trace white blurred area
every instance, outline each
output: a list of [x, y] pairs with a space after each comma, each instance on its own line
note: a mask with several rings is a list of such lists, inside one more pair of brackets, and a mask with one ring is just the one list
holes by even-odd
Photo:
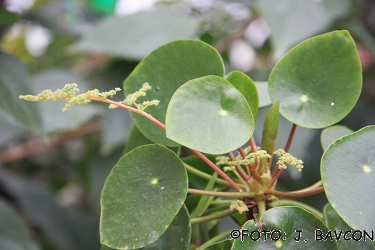
[[118, 0], [118, 1], [116, 5], [115, 14], [119, 16], [134, 14], [138, 12], [145, 11], [151, 9], [158, 0], [136, 0], [138, 1], [130, 0]]
[[[261, 48], [270, 35], [270, 30], [263, 18], [259, 17], [253, 20], [245, 31], [243, 38], [236, 41], [231, 45], [228, 51], [229, 59], [231, 68], [240, 70], [245, 72], [249, 71], [256, 66], [256, 56], [255, 49]], [[51, 31], [44, 27], [36, 23], [23, 23], [14, 24], [10, 31], [6, 39], [14, 38], [14, 36], [19, 36], [24, 35], [26, 47], [30, 54], [36, 57], [42, 56], [53, 39], [53, 35]], [[233, 20], [246, 20], [250, 18], [252, 14], [250, 10], [246, 5], [239, 3], [227, 2], [219, 0], [183, 0], [178, 4], [184, 4], [190, 8], [197, 8], [204, 12], [215, 6], [231, 16], [232, 21], [230, 20], [224, 23], [223, 29], [231, 31], [235, 28]], [[129, 15], [144, 11], [152, 10], [159, 0], [118, 0], [115, 10], [115, 15], [122, 16]], [[22, 13], [28, 10], [34, 4], [35, 0], [5, 0], [5, 7], [10, 11], [18, 13]], [[63, 5], [64, 1], [60, 0]]]

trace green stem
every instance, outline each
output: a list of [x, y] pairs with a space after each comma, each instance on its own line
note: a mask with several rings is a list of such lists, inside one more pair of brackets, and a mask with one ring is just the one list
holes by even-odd
[[213, 200], [211, 203], [211, 205], [227, 205], [231, 204], [232, 201], [235, 201], [233, 200]]
[[225, 197], [234, 198], [253, 197], [255, 197], [255, 195], [260, 195], [258, 192], [257, 194], [254, 192], [218, 192], [212, 191], [200, 190], [196, 189], [188, 188], [188, 193], [195, 194], [211, 196]]
[[219, 212], [210, 214], [210, 215], [200, 217], [196, 218], [194, 218], [190, 220], [192, 225], [200, 223], [202, 223], [217, 219], [225, 217], [234, 213], [238, 211], [235, 210], [233, 211], [229, 209]]
[[256, 219], [256, 222], [260, 222], [260, 219], [266, 211], [266, 204], [265, 200], [257, 200], [258, 215]]
[[272, 204], [277, 207], [282, 206], [298, 206], [308, 211], [314, 215], [322, 221], [323, 221], [323, 213], [316, 209], [304, 203], [293, 200], [283, 199], [281, 199], [281, 200], [273, 202]]
[[320, 193], [324, 192], [324, 187], [320, 187], [315, 189], [305, 190], [305, 189], [297, 191], [291, 192], [284, 192], [273, 190], [268, 191], [268, 194], [274, 195], [278, 197], [289, 198], [300, 198], [314, 195]]
[[202, 250], [213, 244], [223, 240], [229, 238], [230, 232], [231, 234], [232, 229], [227, 231], [226, 231], [220, 234], [219, 234], [207, 241], [195, 250]]
[[[201, 178], [206, 180], [210, 180], [212, 176], [213, 175], [208, 174], [193, 167], [185, 163], [183, 163], [187, 171]], [[220, 185], [228, 187], [232, 187], [229, 183], [222, 179], [217, 178], [215, 182]], [[237, 184], [244, 189], [245, 189], [245, 186], [240, 184]]]

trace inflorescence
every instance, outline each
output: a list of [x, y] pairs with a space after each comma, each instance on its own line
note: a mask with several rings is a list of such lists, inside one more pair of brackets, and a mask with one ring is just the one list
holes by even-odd
[[[99, 98], [104, 101], [108, 101], [108, 97], [111, 97], [121, 90], [120, 88], [116, 88], [112, 90], [105, 92], [100, 92], [96, 89], [87, 91], [87, 93], [79, 94], [79, 89], [77, 88], [77, 84], [73, 83], [74, 84], [67, 84], [61, 89], [59, 89], [54, 92], [50, 90], [45, 90], [36, 96], [30, 95], [22, 95], [18, 98], [28, 101], [37, 101], [50, 100], [54, 101], [64, 99], [66, 99], [67, 103], [62, 110], [65, 111], [70, 109], [72, 105], [89, 103], [95, 98]], [[118, 103], [128, 105], [133, 105], [137, 108], [139, 112], [143, 112], [146, 108], [150, 106], [159, 104], [159, 100], [145, 101], [140, 104], [136, 102], [139, 97], [146, 95], [146, 91], [150, 90], [151, 86], [147, 83], [144, 83], [141, 89], [140, 89], [134, 93], [128, 95], [125, 100]], [[110, 104], [108, 108], [116, 108], [119, 107], [115, 104]]]

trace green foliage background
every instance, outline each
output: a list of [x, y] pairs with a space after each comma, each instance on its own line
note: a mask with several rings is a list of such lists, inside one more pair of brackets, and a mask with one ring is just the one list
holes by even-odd
[[[18, 95], [39, 92], [44, 89], [57, 89], [68, 83], [77, 83], [82, 90], [97, 88], [103, 90], [121, 87], [124, 80], [147, 54], [161, 45], [177, 39], [194, 39], [201, 40], [216, 47], [224, 58], [225, 72], [238, 69], [232, 57], [236, 43], [240, 41], [254, 52], [254, 64], [244, 72], [251, 77], [260, 90], [278, 59], [293, 46], [307, 38], [334, 30], [348, 29], [357, 44], [363, 71], [363, 89], [358, 103], [349, 115], [339, 123], [355, 131], [367, 125], [375, 124], [374, 108], [375, 92], [374, 58], [375, 52], [375, 7], [371, 1], [342, 0], [338, 1], [281, 0], [276, 4], [273, 0], [252, 1], [230, 0], [217, 0], [208, 5], [193, 4], [197, 1], [167, 0], [158, 0], [150, 11], [119, 17], [115, 15], [115, 1], [85, 1], [37, 0], [30, 9], [18, 15], [6, 9], [5, 1], [0, 1], [0, 34], [1, 40], [0, 63], [0, 206], [0, 246], [6, 249], [100, 249], [99, 236], [100, 195], [105, 179], [122, 154], [124, 147], [133, 147], [139, 143], [129, 140], [129, 146], [125, 144], [133, 124], [131, 117], [123, 109], [107, 110], [106, 106], [96, 104], [73, 107], [71, 111], [61, 113], [62, 102], [36, 104], [19, 101]], [[278, 190], [295, 190], [308, 186], [320, 179], [319, 164], [323, 152], [319, 143], [320, 131], [298, 128], [290, 152], [306, 162], [302, 174], [292, 169], [285, 172], [278, 183]], [[43, 54], [37, 55], [28, 48], [28, 31], [40, 26], [47, 28], [53, 37]], [[242, 28], [256, 22], [267, 23], [271, 33], [264, 42], [257, 46]], [[267, 92], [261, 89], [259, 97], [263, 107], [258, 112], [255, 127], [260, 129], [270, 107]], [[290, 129], [290, 123], [280, 116], [277, 148], [282, 146]], [[323, 194], [301, 200], [320, 209], [328, 202]], [[263, 131], [255, 129], [255, 138], [259, 145]], [[180, 214], [179, 220], [187, 220]], [[15, 233], [9, 234], [10, 227]]]

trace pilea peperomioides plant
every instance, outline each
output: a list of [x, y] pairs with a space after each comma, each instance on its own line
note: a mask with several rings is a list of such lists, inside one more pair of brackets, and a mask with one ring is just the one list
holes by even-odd
[[[121, 89], [101, 93], [95, 90], [79, 95], [77, 85], [71, 84], [56, 92], [46, 91], [36, 96], [21, 96], [28, 101], [67, 99], [68, 103], [64, 109], [69, 109], [71, 105], [93, 101], [110, 103], [110, 108], [120, 107], [130, 111], [135, 123], [126, 145], [124, 155], [113, 168], [104, 185], [101, 198], [100, 236], [103, 249], [185, 249], [189, 248], [212, 249], [303, 249], [312, 245], [314, 249], [331, 249], [356, 243], [360, 247], [371, 247], [374, 239], [375, 219], [373, 192], [375, 184], [375, 126], [369, 126], [355, 132], [341, 126], [335, 126], [325, 129], [322, 134], [322, 144], [325, 151], [321, 161], [321, 181], [302, 190], [283, 192], [274, 190], [278, 179], [288, 165], [293, 165], [301, 171], [304, 163], [288, 153], [297, 126], [315, 129], [331, 126], [343, 119], [353, 108], [359, 97], [362, 83], [361, 66], [354, 41], [347, 31], [336, 31], [309, 39], [292, 48], [276, 65], [270, 75], [268, 83], [269, 95], [273, 103], [265, 119], [261, 145], [257, 146], [252, 136], [259, 103], [256, 85], [247, 75], [235, 70], [224, 76], [224, 67], [221, 57], [215, 49], [203, 42], [192, 40], [180, 40], [163, 45], [144, 58], [124, 82], [126, 98], [122, 103], [107, 99]], [[323, 213], [302, 203], [287, 201], [282, 198], [299, 198], [313, 195], [325, 191], [329, 202]], [[293, 124], [284, 149], [275, 149], [279, 113]], [[217, 219], [230, 215], [239, 223], [241, 227], [220, 234], [208, 235], [208, 231], [217, 225]], [[193, 154], [179, 158], [181, 146], [189, 148]], [[205, 186], [205, 190], [189, 188], [189, 184], [193, 186]]]

